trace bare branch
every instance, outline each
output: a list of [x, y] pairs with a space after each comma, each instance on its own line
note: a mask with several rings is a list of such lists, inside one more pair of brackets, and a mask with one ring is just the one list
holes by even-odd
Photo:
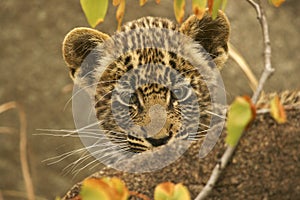
[[269, 33], [268, 23], [266, 17], [265, 12], [261, 5], [260, 1], [257, 3], [252, 0], [247, 0], [255, 9], [257, 13], [257, 17], [262, 29], [263, 34], [264, 50], [264, 65], [265, 67], [262, 75], [259, 81], [259, 83], [256, 91], [255, 92], [252, 97], [252, 103], [256, 103], [266, 81], [275, 70], [272, 68], [271, 61], [271, 45]]
[[25, 111], [21, 105], [13, 101], [0, 105], [0, 113], [2, 113], [6, 111], [14, 108], [18, 110], [19, 117], [20, 123], [20, 155], [21, 167], [24, 180], [26, 188], [28, 200], [35, 200], [35, 198], [33, 186], [31, 178], [29, 171], [29, 167], [27, 159], [27, 136], [26, 132], [27, 126]]
[[13, 128], [9, 127], [0, 127], [0, 134], [12, 134], [12, 133], [17, 131]]
[[232, 58], [240, 67], [248, 79], [250, 88], [251, 88], [253, 92], [255, 91], [258, 85], [258, 82], [250, 67], [246, 61], [243, 57], [236, 49], [233, 45], [229, 43], [228, 48], [229, 46], [229, 54], [230, 58]]
[[[4, 190], [0, 191], [1, 193], [2, 191], [2, 195], [3, 199], [2, 200], [4, 200], [4, 196], [5, 197], [8, 197], [6, 198], [5, 199], [12, 199], [10, 198], [17, 199], [26, 199], [26, 195], [28, 195], [24, 192], [15, 190]], [[41, 196], [36, 196], [36, 200], [47, 200], [47, 199]], [[2, 199], [0, 197], [0, 200]]]
[[[258, 86], [252, 97], [252, 101], [254, 104], [257, 102], [258, 98], [262, 91], [264, 85], [266, 81], [274, 71], [274, 70], [271, 65], [271, 47], [269, 33], [268, 25], [264, 10], [263, 9], [260, 3], [260, 0], [258, 4], [255, 1], [251, 0], [245, 0], [247, 1], [254, 7], [257, 13], [257, 17], [261, 25], [262, 30], [263, 34], [264, 48], [264, 70], [261, 76], [259, 81]], [[211, 192], [213, 188], [217, 182], [221, 174], [227, 165], [232, 156], [236, 149], [237, 145], [233, 147], [229, 146], [228, 146], [225, 151], [220, 160], [214, 168], [210, 177], [208, 181], [205, 186], [196, 198], [195, 200], [204, 200]]]

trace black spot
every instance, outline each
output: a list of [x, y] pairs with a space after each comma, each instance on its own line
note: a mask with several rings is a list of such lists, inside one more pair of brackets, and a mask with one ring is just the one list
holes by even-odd
[[168, 23], [167, 22], [163, 20], [162, 22], [163, 28], [168, 28]]
[[127, 69], [129, 72], [132, 68], [133, 70], [133, 65], [131, 64], [127, 66]]
[[176, 63], [172, 60], [170, 60], [169, 63], [170, 66], [175, 69], [176, 67]]
[[70, 68], [70, 72], [72, 77], [75, 78], [75, 75], [76, 69], [72, 68]]
[[124, 64], [127, 65], [128, 65], [131, 60], [131, 56], [127, 56], [125, 59]]
[[177, 57], [176, 53], [172, 52], [169, 52], [170, 57], [176, 59]]
[[145, 110], [144, 109], [139, 103], [138, 105], [138, 112], [141, 113]]
[[134, 22], [131, 26], [131, 29], [135, 29], [136, 28], [136, 24]]
[[127, 135], [128, 139], [138, 141], [143, 142], [143, 140], [139, 138], [129, 134]]
[[143, 57], [142, 55], [139, 55], [139, 62], [142, 63]]

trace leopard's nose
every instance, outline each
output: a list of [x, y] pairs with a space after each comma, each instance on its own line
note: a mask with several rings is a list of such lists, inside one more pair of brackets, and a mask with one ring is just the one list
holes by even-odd
[[151, 137], [145, 139], [154, 147], [156, 147], [161, 146], [167, 144], [170, 139], [171, 139], [172, 135], [173, 134], [169, 134], [169, 135], [162, 138], [157, 138], [159, 139], [153, 138]]
[[151, 106], [149, 110], [149, 116], [151, 120], [150, 123], [145, 126], [143, 126], [143, 129], [146, 130], [147, 134], [147, 137], [151, 137], [150, 138], [158, 134], [163, 128], [166, 122], [167, 118], [167, 114], [165, 108], [159, 104], [157, 104], [152, 106]]

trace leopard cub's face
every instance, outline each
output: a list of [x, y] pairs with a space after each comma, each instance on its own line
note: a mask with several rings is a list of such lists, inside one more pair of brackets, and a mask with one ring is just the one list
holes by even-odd
[[[148, 150], [171, 142], [172, 140], [193, 138], [196, 134], [199, 120], [199, 108], [203, 112], [210, 109], [209, 103], [210, 101], [207, 89], [198, 71], [194, 69], [189, 63], [173, 54], [162, 50], [150, 49], [146, 49], [147, 52], [131, 52], [130, 55], [126, 55], [108, 67], [102, 75], [97, 85], [97, 91], [95, 96], [97, 115], [98, 120], [103, 121], [103, 129], [109, 129], [112, 134], [119, 137], [123, 137], [127, 142], [130, 150], [137, 152]], [[145, 60], [151, 50], [160, 61], [142, 62], [138, 64], [131, 62], [125, 64], [126, 60], [133, 60], [138, 57], [143, 56]], [[106, 83], [110, 80], [119, 80], [108, 84]], [[205, 126], [200, 126], [201, 130], [207, 129]], [[173, 67], [171, 63], [177, 63]]]
[[[167, 19], [147, 17], [129, 23], [122, 28], [121, 32], [111, 37], [95, 30], [84, 28], [75, 29], [66, 36], [63, 48], [64, 57], [70, 68], [70, 74], [76, 84], [83, 88], [87, 88], [94, 105], [96, 116], [108, 138], [126, 150], [136, 152], [152, 150], [176, 140], [195, 140], [204, 135], [209, 126], [211, 115], [211, 98], [206, 82], [214, 82], [212, 78], [204, 76], [189, 60], [189, 55], [193, 56], [200, 60], [201, 66], [205, 70], [216, 67], [221, 68], [227, 57], [227, 47], [229, 27], [226, 17], [221, 12], [214, 22], [207, 13], [201, 21], [194, 16], [190, 17], [180, 28]], [[188, 36], [190, 39], [185, 42], [178, 35]], [[212, 58], [216, 65], [210, 60], [208, 54]], [[177, 33], [172, 35], [171, 31]]]

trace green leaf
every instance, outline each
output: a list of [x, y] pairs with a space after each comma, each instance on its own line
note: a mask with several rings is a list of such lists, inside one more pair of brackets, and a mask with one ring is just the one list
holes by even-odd
[[105, 16], [107, 11], [108, 5], [108, 0], [80, 0], [81, 6], [84, 12], [88, 22], [89, 23], [91, 27], [95, 28], [99, 23], [103, 22]]
[[172, 200], [190, 200], [191, 198], [189, 192], [187, 188], [181, 184], [176, 184], [174, 190], [173, 197], [172, 195]]
[[81, 189], [80, 194], [81, 199], [88, 200], [99, 200], [97, 199], [106, 200], [111, 200], [111, 195], [112, 195], [109, 190], [109, 187], [101, 182], [97, 182], [96, 180], [92, 179], [88, 179], [84, 181]]
[[207, 0], [192, 0], [192, 8], [194, 13], [197, 17], [198, 19], [202, 19], [203, 16], [205, 12], [207, 3]]
[[226, 139], [226, 143], [231, 146], [236, 146], [237, 143], [243, 132], [248, 126], [255, 117], [255, 108], [251, 101], [249, 97], [237, 97], [233, 103], [231, 105], [228, 112], [227, 125], [226, 123], [228, 133]]
[[154, 200], [191, 200], [189, 192], [187, 188], [181, 184], [176, 184], [176, 185], [170, 182], [164, 182], [166, 183], [162, 183], [156, 186], [154, 193]]
[[218, 11], [222, 6], [223, 0], [215, 0], [213, 1], [212, 14], [212, 18], [215, 19], [216, 19], [218, 15]]
[[174, 189], [174, 184], [170, 182], [164, 182], [166, 183], [162, 183], [156, 186], [154, 193], [154, 199], [157, 200], [168, 200], [170, 196], [171, 196]]
[[185, 0], [174, 0], [174, 11], [176, 19], [179, 23], [182, 23], [184, 17], [185, 9]]
[[223, 0], [222, 3], [221, 9], [224, 11], [227, 5], [227, 0]]

